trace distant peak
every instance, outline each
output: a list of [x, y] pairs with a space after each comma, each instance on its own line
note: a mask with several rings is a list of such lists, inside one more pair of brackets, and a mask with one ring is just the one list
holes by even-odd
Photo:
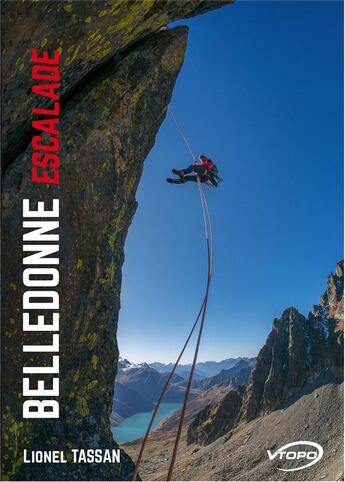
[[344, 275], [344, 260], [340, 260], [336, 265], [336, 276], [339, 277], [343, 277]]

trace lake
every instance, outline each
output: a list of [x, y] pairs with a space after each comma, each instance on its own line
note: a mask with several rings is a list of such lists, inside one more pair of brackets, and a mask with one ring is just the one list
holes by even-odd
[[[122, 443], [129, 442], [142, 437], [145, 433], [153, 411], [138, 413], [125, 419], [117, 426], [112, 429], [113, 435], [116, 442], [120, 444]], [[162, 403], [157, 414], [151, 431], [155, 429], [160, 422], [169, 416], [181, 407], [183, 403]]]

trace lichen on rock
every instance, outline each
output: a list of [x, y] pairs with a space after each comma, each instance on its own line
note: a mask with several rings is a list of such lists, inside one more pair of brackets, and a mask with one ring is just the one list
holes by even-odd
[[[122, 451], [121, 464], [23, 464], [23, 450], [65, 450], [70, 460], [70, 448], [116, 448], [109, 424], [118, 355], [116, 333], [120, 302], [121, 276], [126, 235], [137, 206], [135, 196], [145, 159], [153, 145], [159, 128], [165, 116], [175, 82], [183, 61], [187, 37], [187, 27], [158, 31], [167, 22], [196, 15], [229, 4], [232, 0], [210, 1], [148, 0], [128, 2], [117, 0], [92, 1], [16, 2], [6, 0], [1, 3], [3, 38], [3, 177], [3, 257], [2, 261], [3, 313], [2, 361], [7, 373], [3, 380], [3, 479], [16, 480], [127, 480], [134, 469], [132, 460]], [[60, 352], [60, 419], [56, 421], [22, 420], [22, 370], [24, 359], [21, 346], [32, 343], [29, 333], [22, 333], [21, 318], [23, 288], [21, 275], [22, 259], [22, 198], [28, 198], [33, 203], [44, 199], [48, 204], [55, 197], [60, 197], [61, 236], [60, 241], [60, 305], [61, 309]], [[59, 51], [61, 56], [61, 168], [61, 184], [57, 186], [31, 183], [31, 108], [48, 106], [31, 94], [31, 47]], [[46, 363], [43, 355], [36, 354], [24, 362], [39, 366]], [[35, 337], [35, 344], [47, 344], [47, 339], [44, 333]]]
[[[130, 477], [133, 462], [123, 453], [121, 465], [101, 464], [77, 464], [23, 465], [23, 448], [39, 448], [65, 450], [69, 445], [74, 448], [90, 447], [105, 448], [116, 447], [110, 430], [109, 417], [111, 410], [117, 356], [116, 331], [120, 303], [121, 269], [124, 259], [123, 249], [128, 228], [136, 209], [135, 195], [146, 157], [154, 142], [156, 134], [165, 115], [175, 81], [183, 60], [188, 29], [180, 27], [167, 31], [159, 32], [131, 50], [118, 61], [109, 62], [98, 76], [79, 91], [78, 96], [65, 106], [61, 117], [63, 173], [61, 184], [46, 191], [44, 198], [47, 203], [56, 196], [61, 197], [61, 220], [64, 232], [61, 238], [60, 295], [62, 311], [60, 383], [60, 420], [56, 422], [21, 420], [21, 403], [13, 403], [21, 392], [21, 369], [23, 362], [20, 347], [29, 338], [17, 328], [16, 337], [6, 339], [3, 361], [7, 368], [8, 377], [3, 386], [4, 394], [3, 401], [7, 409], [4, 424], [4, 446], [7, 456], [4, 460], [4, 473], [13, 480], [31, 477], [37, 480], [53, 480], [61, 477], [67, 480], [124, 480]], [[20, 232], [21, 200], [27, 198], [34, 202], [42, 199], [42, 191], [32, 184], [30, 176], [30, 148], [28, 147], [8, 168], [4, 177], [3, 241], [7, 248], [3, 264], [4, 302], [3, 309], [9, 319], [16, 319], [21, 307], [22, 286], [20, 281], [21, 241], [12, 239], [14, 232]], [[14, 331], [13, 323], [4, 321], [4, 330]], [[37, 356], [34, 361], [40, 365], [45, 361]], [[172, 51], [178, 52], [178, 56], [171, 56]]]
[[140, 0], [66, 1], [62, 0], [38, 2], [34, 0], [28, 0], [19, 3], [11, 0], [1, 2], [2, 16], [2, 30], [6, 32], [2, 39], [3, 50], [6, 54], [2, 56], [3, 114], [2, 120], [4, 165], [8, 165], [25, 146], [31, 133], [30, 124], [30, 111], [33, 104], [32, 96], [28, 95], [31, 88], [28, 70], [31, 66], [31, 47], [41, 47], [49, 50], [58, 49], [61, 55], [61, 91], [62, 99], [70, 95], [77, 85], [91, 72], [101, 66], [113, 56], [124, 51], [130, 46], [156, 32], [163, 26], [178, 19], [191, 17], [230, 4], [234, 0]]

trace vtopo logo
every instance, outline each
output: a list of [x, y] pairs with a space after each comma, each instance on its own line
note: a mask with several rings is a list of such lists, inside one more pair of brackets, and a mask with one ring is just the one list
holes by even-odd
[[[304, 469], [313, 465], [317, 463], [322, 457], [324, 452], [322, 446], [315, 442], [305, 441], [298, 441], [296, 442], [288, 443], [273, 453], [269, 450], [267, 450], [268, 455], [270, 460], [277, 459], [281, 461], [291, 461], [295, 460], [298, 464], [301, 462], [308, 462], [296, 467], [288, 468], [283, 468], [277, 467], [278, 470], [287, 472], [292, 471], [296, 471]], [[297, 446], [303, 446], [303, 449], [290, 449]], [[306, 450], [306, 446], [312, 447], [312, 449]]]

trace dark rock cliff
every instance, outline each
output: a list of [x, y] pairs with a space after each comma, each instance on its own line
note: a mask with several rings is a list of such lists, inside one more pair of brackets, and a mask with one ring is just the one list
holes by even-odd
[[206, 445], [233, 429], [239, 424], [274, 411], [307, 384], [325, 376], [339, 382], [343, 377], [343, 319], [344, 301], [343, 297], [344, 281], [344, 262], [339, 262], [336, 267], [336, 274], [329, 274], [326, 290], [322, 296], [319, 305], [315, 305], [306, 319], [297, 309], [292, 307], [285, 310], [280, 318], [275, 319], [270, 333], [263, 348], [259, 352], [250, 382], [246, 389], [240, 388], [230, 392], [221, 400], [201, 411], [189, 426], [187, 437], [188, 443], [196, 442], [202, 445]]
[[20, 2], [4, 0], [2, 4], [2, 38], [3, 56], [2, 60], [3, 116], [2, 123], [4, 164], [9, 163], [25, 146], [31, 133], [30, 122], [30, 112], [34, 102], [33, 96], [28, 95], [31, 89], [30, 78], [27, 73], [31, 63], [31, 48], [59, 49], [61, 53], [61, 93], [63, 100], [73, 93], [78, 85], [91, 71], [99, 68], [114, 55], [121, 52], [170, 22], [204, 13], [232, 2], [234, 0], [148, 0], [126, 1], [120, 0], [86, 1], [82, 0], [72, 1], [52, 1], [38, 2], [31, 0]]
[[[109, 425], [118, 355], [116, 333], [120, 303], [121, 269], [124, 259], [123, 249], [128, 228], [136, 209], [135, 193], [141, 176], [143, 164], [165, 115], [175, 81], [184, 58], [187, 31], [184, 27], [153, 33], [157, 28], [173, 19], [190, 16], [221, 6], [225, 2], [153, 2], [2, 2], [4, 41], [3, 68], [4, 108], [3, 124], [7, 167], [3, 178], [2, 337], [2, 361], [7, 373], [2, 377], [3, 437], [3, 477], [17, 480], [125, 480], [130, 478], [134, 464], [123, 451], [121, 464], [65, 464], [23, 465], [23, 449], [67, 450], [71, 448], [116, 448]], [[21, 276], [22, 264], [22, 199], [49, 201], [60, 196], [61, 235], [60, 240], [60, 420], [22, 420], [22, 368], [24, 363], [39, 366], [48, 362], [42, 354], [26, 359], [22, 353], [22, 344], [47, 344], [52, 340], [44, 335], [23, 334], [21, 317], [23, 288]], [[62, 171], [60, 186], [36, 185], [31, 182], [30, 111], [33, 100], [30, 94], [30, 46], [55, 47], [60, 45], [63, 59], [62, 75], [63, 109], [61, 116], [62, 145], [61, 149]]]

